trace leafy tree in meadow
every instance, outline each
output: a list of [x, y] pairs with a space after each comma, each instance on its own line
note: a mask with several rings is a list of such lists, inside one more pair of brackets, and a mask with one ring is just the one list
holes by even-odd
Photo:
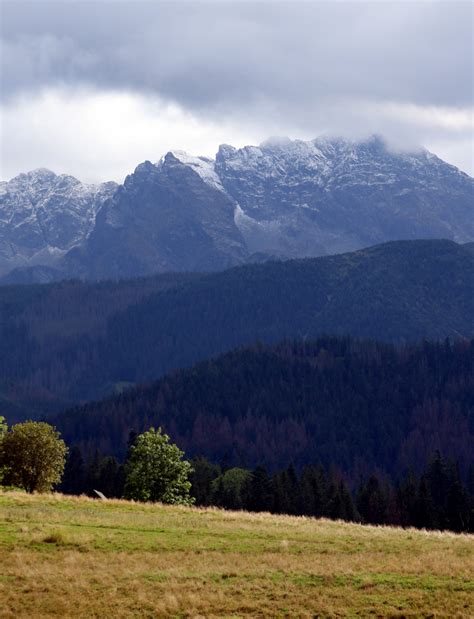
[[7, 426], [6, 419], [2, 416], [0, 416], [0, 442], [7, 431], [8, 427]]
[[130, 448], [130, 453], [126, 468], [126, 478], [124, 492], [125, 498], [141, 501], [158, 501], [170, 504], [190, 504], [195, 501], [190, 495], [191, 484], [189, 478], [192, 468], [190, 463], [183, 459], [184, 453], [174, 444], [170, 442], [170, 437], [159, 429], [151, 428], [146, 432], [137, 436]]
[[3, 434], [1, 455], [2, 461], [1, 466], [7, 467], [4, 483], [24, 488], [28, 492], [47, 492], [60, 482], [64, 470], [67, 451], [67, 447], [54, 427], [47, 423], [29, 421], [13, 425], [10, 430]]

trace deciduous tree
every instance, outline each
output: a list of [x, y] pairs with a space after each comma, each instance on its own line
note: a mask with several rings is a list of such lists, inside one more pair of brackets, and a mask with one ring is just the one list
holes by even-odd
[[124, 494], [126, 498], [142, 501], [158, 501], [171, 504], [191, 504], [193, 500], [189, 493], [191, 485], [189, 478], [192, 468], [190, 463], [183, 459], [184, 453], [174, 444], [170, 442], [170, 437], [159, 429], [150, 428], [150, 430], [138, 436], [130, 449], [130, 455], [127, 465], [127, 473]]
[[30, 421], [14, 425], [2, 438], [2, 465], [8, 467], [4, 478], [7, 484], [23, 488], [28, 492], [46, 492], [51, 490], [55, 484], [60, 482], [64, 470], [67, 448], [59, 433], [53, 426], [44, 422]]

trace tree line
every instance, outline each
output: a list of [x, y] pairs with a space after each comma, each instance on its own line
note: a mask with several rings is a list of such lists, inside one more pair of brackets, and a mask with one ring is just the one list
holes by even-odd
[[54, 427], [44, 422], [28, 422], [17, 424], [8, 429], [4, 418], [0, 416], [0, 485], [21, 487], [28, 492], [46, 492], [55, 487], [67, 494], [100, 494], [110, 498], [126, 498], [141, 501], [159, 501], [170, 504], [195, 504], [199, 506], [215, 506], [227, 509], [320, 517], [373, 524], [385, 524], [432, 529], [474, 532], [474, 468], [470, 468], [466, 485], [462, 479], [457, 464], [444, 459], [438, 451], [434, 454], [419, 477], [411, 473], [395, 485], [375, 474], [364, 480], [352, 491], [343, 476], [334, 468], [327, 470], [321, 465], [303, 467], [298, 473], [293, 466], [270, 474], [261, 464], [253, 470], [213, 463], [203, 457], [194, 458], [192, 463], [184, 459], [184, 454], [161, 429], [152, 428], [139, 435], [131, 434], [125, 462], [120, 463], [113, 457], [101, 457], [97, 451], [86, 463], [78, 447], [69, 450]]
[[[363, 523], [444, 530], [474, 532], [474, 467], [470, 468], [466, 480], [462, 479], [456, 463], [442, 457], [439, 452], [435, 452], [418, 475], [410, 472], [395, 482], [377, 473], [359, 479], [355, 485], [349, 484], [347, 479], [335, 466], [326, 468], [320, 464], [307, 466], [298, 471], [292, 466], [270, 473], [261, 464], [253, 469], [229, 466], [226, 462], [216, 464], [201, 455], [190, 460], [190, 496], [197, 506], [214, 506], [227, 509], [329, 518]], [[92, 494], [97, 487], [107, 496], [119, 498], [124, 496], [126, 462], [120, 462], [110, 456], [101, 456], [97, 451], [88, 459], [84, 459], [77, 445], [70, 452], [63, 480], [58, 489], [67, 494]]]

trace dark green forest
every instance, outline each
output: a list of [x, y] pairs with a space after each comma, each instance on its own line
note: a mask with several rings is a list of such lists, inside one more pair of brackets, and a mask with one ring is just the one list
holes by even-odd
[[[0, 405], [11, 421], [54, 413], [78, 403], [100, 398], [133, 385], [153, 380], [176, 368], [188, 367], [199, 361], [256, 341], [273, 343], [285, 338], [314, 338], [326, 333], [373, 338], [387, 342], [413, 342], [422, 339], [469, 338], [474, 336], [474, 254], [470, 248], [447, 240], [393, 242], [348, 254], [311, 259], [249, 265], [214, 274], [202, 275], [171, 274], [128, 281], [89, 283], [74, 281], [42, 285], [0, 286]], [[298, 439], [299, 425], [291, 434], [295, 443], [306, 438]], [[290, 439], [289, 456], [295, 451]], [[289, 432], [282, 424], [281, 433]]]
[[464, 340], [398, 345], [346, 338], [323, 337], [315, 341], [284, 341], [276, 345], [256, 344], [201, 363], [190, 369], [177, 370], [154, 382], [105, 400], [69, 410], [51, 419], [69, 444], [78, 446], [85, 456], [98, 452], [124, 460], [130, 432], [140, 433], [151, 426], [161, 426], [189, 457], [204, 456], [211, 461], [234, 467], [253, 468], [263, 464], [270, 472], [292, 465], [301, 470], [304, 466], [321, 464], [325, 467], [336, 467], [351, 484], [376, 473], [394, 480], [411, 471], [419, 475], [434, 452], [439, 451], [442, 457], [456, 462], [464, 479], [473, 462], [474, 448], [474, 340]]

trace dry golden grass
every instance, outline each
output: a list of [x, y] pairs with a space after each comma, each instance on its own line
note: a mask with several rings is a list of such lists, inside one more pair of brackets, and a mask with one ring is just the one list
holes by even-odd
[[124, 501], [100, 501], [56, 495], [30, 496], [19, 493], [0, 493], [0, 617], [9, 617], [185, 617], [448, 617], [474, 617], [474, 536], [363, 526], [330, 521], [202, 509], [136, 504]]

